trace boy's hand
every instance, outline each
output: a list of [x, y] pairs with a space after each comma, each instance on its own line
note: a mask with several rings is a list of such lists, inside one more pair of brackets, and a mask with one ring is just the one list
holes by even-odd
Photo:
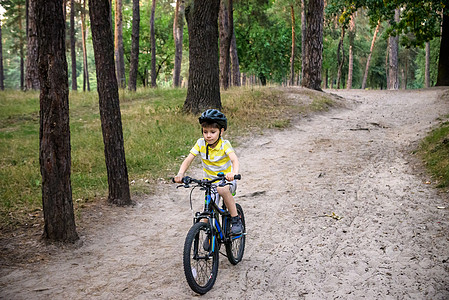
[[232, 172], [228, 173], [227, 173], [225, 177], [226, 177], [226, 180], [231, 181], [235, 180], [234, 179], [234, 177], [236, 174]]
[[178, 174], [178, 176], [177, 174], [174, 178], [174, 181], [177, 183], [182, 183], [182, 180], [183, 176]]

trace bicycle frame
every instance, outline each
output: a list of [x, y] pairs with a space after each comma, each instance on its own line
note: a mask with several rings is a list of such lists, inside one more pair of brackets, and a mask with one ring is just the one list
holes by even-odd
[[[183, 178], [184, 187], [189, 187], [192, 182], [198, 184], [193, 189], [199, 186], [205, 190], [205, 200], [203, 212], [196, 212], [193, 221], [194, 224], [200, 222], [204, 219], [206, 219], [213, 231], [212, 234], [212, 246], [209, 255], [210, 255], [215, 251], [216, 237], [219, 237], [219, 243], [228, 243], [235, 239], [242, 237], [239, 235], [230, 237], [227, 232], [223, 232], [228, 228], [228, 222], [230, 222], [230, 215], [223, 202], [223, 208], [219, 207], [212, 198], [212, 184], [218, 181], [222, 181], [221, 186], [230, 185], [225, 183], [225, 178], [223, 173], [219, 173], [217, 178], [210, 180], [205, 179], [201, 180], [198, 180], [188, 177]], [[220, 225], [219, 218], [220, 214], [222, 217], [222, 221]], [[192, 192], [190, 195], [190, 202], [192, 202]], [[236, 175], [236, 179], [240, 179], [240, 175]]]

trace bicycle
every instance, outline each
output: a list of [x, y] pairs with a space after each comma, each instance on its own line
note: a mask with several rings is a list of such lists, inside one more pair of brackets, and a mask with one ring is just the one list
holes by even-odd
[[[246, 234], [244, 214], [241, 206], [236, 203], [237, 212], [242, 221], [243, 229], [242, 234], [235, 236], [231, 236], [230, 231], [231, 217], [224, 203], [221, 209], [216, 202], [212, 200], [212, 187], [214, 182], [221, 181], [218, 186], [223, 186], [231, 184], [226, 182], [224, 173], [220, 172], [217, 177], [210, 180], [205, 179], [201, 180], [195, 179], [187, 176], [182, 179], [183, 184], [176, 188], [182, 187], [189, 188], [192, 183], [196, 184], [192, 189], [190, 193], [190, 204], [192, 211], [192, 195], [194, 188], [199, 187], [205, 191], [205, 199], [204, 210], [201, 212], [196, 212], [193, 219], [193, 225], [190, 229], [186, 237], [184, 245], [183, 260], [184, 272], [188, 283], [192, 290], [201, 295], [207, 293], [213, 286], [218, 275], [219, 253], [227, 257], [231, 264], [236, 265], [242, 260], [244, 251]], [[221, 244], [225, 244], [226, 254], [220, 252]], [[241, 175], [235, 175], [235, 179], [241, 179]], [[222, 219], [220, 224], [219, 217], [221, 214]]]

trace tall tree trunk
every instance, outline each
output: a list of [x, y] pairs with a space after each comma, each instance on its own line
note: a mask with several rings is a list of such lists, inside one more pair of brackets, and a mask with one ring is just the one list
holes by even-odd
[[349, 42], [349, 49], [348, 70], [348, 75], [346, 88], [348, 89], [352, 89], [353, 73], [354, 53], [353, 54], [354, 43], [355, 33], [356, 35], [355, 28], [355, 24], [354, 17], [355, 19], [355, 14], [353, 14], [350, 19], [349, 28], [348, 38]]
[[[398, 64], [399, 41], [399, 37], [398, 32], [396, 36], [390, 36], [389, 39], [390, 48], [389, 59], [389, 81], [390, 79], [389, 89], [397, 90], [399, 87]], [[399, 22], [400, 13], [399, 9], [395, 9], [395, 23]]]
[[365, 89], [366, 87], [366, 83], [368, 75], [369, 68], [372, 55], [376, 39], [378, 33], [380, 28], [380, 20], [379, 20], [373, 35], [373, 37], [371, 45], [369, 54], [367, 60], [364, 75], [362, 83], [362, 89]]
[[390, 40], [391, 39], [387, 38], [387, 45], [385, 59], [385, 63], [386, 81], [386, 87], [388, 91], [390, 88], [390, 75], [389, 62], [390, 44]]
[[436, 86], [449, 86], [449, 54], [448, 56], [449, 50], [449, 12], [447, 6], [443, 12], [442, 33], [440, 47], [440, 51], [438, 69], [437, 81]]
[[305, 51], [305, 47], [306, 29], [307, 31], [306, 24], [306, 0], [301, 0], [301, 36], [302, 34], [301, 43], [301, 81], [304, 76], [304, 69]]
[[212, 108], [221, 109], [221, 105], [219, 81], [218, 39], [218, 26], [219, 0], [193, 0], [188, 3], [185, 10], [188, 27], [189, 41], [189, 72], [187, 96], [184, 105], [184, 110], [193, 113], [198, 113], [208, 108]]
[[428, 88], [430, 87], [430, 42], [426, 42], [425, 47], [425, 51], [426, 55], [425, 60], [425, 87]]
[[294, 85], [294, 81], [295, 75], [294, 68], [295, 48], [296, 48], [295, 41], [295, 35], [296, 37], [295, 30], [295, 20], [294, 7], [292, 3], [291, 6], [291, 12], [292, 32], [292, 40], [291, 57], [290, 61], [291, 65], [290, 72], [290, 85], [292, 86]]
[[122, 11], [122, 0], [115, 0], [115, 63], [116, 73], [118, 85], [121, 88], [125, 88], [126, 86], [125, 70], [124, 55], [123, 34]]
[[0, 22], [0, 90], [4, 90], [4, 75], [3, 58], [3, 43], [2, 32], [2, 28], [1, 19]]
[[152, 0], [152, 4], [150, 22], [150, 30], [151, 50], [151, 87], [154, 88], [157, 86], [156, 79], [157, 76], [156, 71], [156, 54], [155, 35], [154, 20], [155, 16], [156, 0]]
[[97, 89], [99, 96], [99, 104], [104, 146], [105, 157], [108, 179], [109, 193], [108, 202], [118, 205], [128, 205], [132, 203], [130, 196], [127, 167], [126, 164], [124, 146], [117, 80], [114, 65], [114, 47], [110, 13], [111, 9], [109, 0], [89, 0], [89, 9], [97, 77]]
[[173, 83], [174, 87], [180, 87], [181, 83], [181, 78], [182, 54], [183, 38], [184, 16], [184, 0], [177, 0], [176, 3], [174, 22], [173, 29], [173, 33], [175, 45], [175, 55], [174, 64], [173, 79]]
[[63, 19], [62, 0], [36, 0], [36, 16], [38, 51], [38, 59], [41, 92], [40, 97], [40, 132], [39, 139], [40, 143], [39, 152], [40, 169], [42, 177], [42, 195], [44, 218], [44, 238], [54, 241], [73, 242], [79, 239], [76, 230], [73, 207], [70, 175], [71, 171], [71, 150], [70, 141], [68, 87], [68, 69], [65, 50], [65, 20]]
[[85, 19], [86, 9], [86, 1], [88, 0], [84, 0], [83, 3], [83, 10], [81, 14], [81, 18], [82, 24], [81, 23], [82, 29], [81, 27], [82, 32], [83, 60], [83, 91], [85, 91], [87, 85], [87, 90], [90, 91], [90, 84], [88, 66], [87, 54], [86, 39], [87, 31]]
[[307, 88], [314, 89], [322, 92], [321, 85], [321, 73], [322, 63], [323, 41], [323, 26], [324, 0], [309, 0], [306, 17], [307, 29], [305, 44], [304, 76], [302, 81], [302, 85]]
[[139, 46], [140, 24], [140, 13], [139, 0], [133, 0], [133, 10], [132, 33], [132, 37], [131, 58], [130, 65], [129, 78], [128, 87], [129, 91], [136, 91], [137, 81], [137, 77], [139, 61]]
[[337, 60], [338, 64], [337, 79], [337, 89], [340, 89], [340, 85], [342, 74], [342, 70], [344, 63], [345, 56], [344, 49], [344, 43], [345, 29], [346, 28], [342, 27], [340, 41], [337, 50]]
[[76, 51], [75, 47], [76, 43], [75, 34], [75, 0], [71, 0], [70, 7], [70, 37], [71, 51], [72, 83], [72, 90], [77, 90], [77, 77], [76, 58]]
[[220, 59], [219, 63], [220, 67], [220, 82], [221, 86], [224, 90], [228, 89], [230, 80], [229, 81], [230, 58], [230, 49], [233, 31], [233, 0], [223, 1], [220, 1], [219, 22], [220, 53]]
[[236, 39], [235, 34], [235, 30], [234, 28], [232, 36], [230, 49], [230, 53], [232, 76], [232, 85], [235, 86], [241, 86], [241, 75], [239, 67], [239, 62], [237, 50]]
[[39, 81], [38, 60], [37, 37], [36, 18], [35, 20], [36, 0], [29, 0], [28, 4], [27, 15], [27, 50], [26, 67], [25, 82], [25, 86], [27, 90], [37, 90], [40, 88]]
[[23, 36], [21, 33], [23, 30], [23, 16], [20, 12], [20, 14], [18, 17], [19, 37], [19, 47], [20, 67], [20, 90], [25, 90], [24, 79], [24, 56], [25, 58], [24, 50], [25, 44], [24, 46], [24, 41]]

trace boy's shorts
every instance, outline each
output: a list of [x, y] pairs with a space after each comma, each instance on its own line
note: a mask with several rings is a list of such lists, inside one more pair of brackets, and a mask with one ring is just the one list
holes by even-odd
[[[220, 199], [221, 198], [217, 191], [217, 189], [218, 183], [212, 185], [212, 191], [211, 195], [213, 202], [214, 200], [216, 204], [219, 205]], [[237, 187], [237, 183], [236, 180], [232, 180], [234, 181], [226, 181], [226, 183], [231, 183], [228, 186], [232, 195], [234, 196], [236, 192]]]

